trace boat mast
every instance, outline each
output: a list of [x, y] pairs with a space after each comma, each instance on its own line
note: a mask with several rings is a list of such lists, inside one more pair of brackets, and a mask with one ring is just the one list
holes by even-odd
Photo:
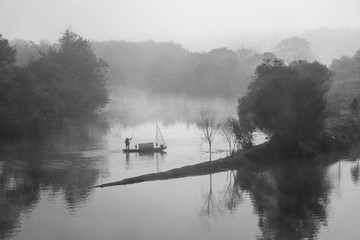
[[157, 130], [158, 130], [162, 139], [164, 143], [165, 148], [166, 146], [166, 144], [160, 129], [158, 125], [158, 123], [156, 123]]

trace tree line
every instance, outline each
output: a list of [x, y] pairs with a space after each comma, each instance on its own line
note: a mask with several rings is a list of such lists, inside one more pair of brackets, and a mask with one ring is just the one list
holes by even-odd
[[[316, 145], [321, 149], [331, 145], [336, 133], [326, 133], [327, 127], [343, 126], [351, 121], [359, 121], [359, 51], [352, 57], [343, 57], [333, 60], [330, 68], [314, 60], [309, 41], [298, 37], [291, 37], [278, 43], [273, 52], [259, 53], [251, 49], [243, 48], [235, 50], [220, 48], [201, 53], [193, 53], [174, 43], [157, 43], [152, 41], [136, 43], [118, 41], [96, 42], [91, 43], [67, 29], [57, 45], [41, 44], [29, 44], [31, 51], [37, 48], [41, 50], [39, 56], [32, 58], [27, 65], [19, 67], [15, 62], [15, 49], [10, 47], [7, 40], [2, 39], [3, 56], [8, 56], [8, 60], [2, 62], [2, 89], [4, 93], [1, 100], [2, 122], [1, 126], [21, 126], [25, 129], [38, 129], [48, 125], [60, 128], [70, 122], [79, 120], [95, 113], [105, 106], [108, 100], [105, 79], [109, 78], [107, 86], [113, 88], [123, 86], [146, 89], [161, 94], [177, 94], [193, 97], [213, 97], [234, 98], [239, 97], [238, 116], [234, 130], [239, 144], [244, 148], [252, 146], [252, 133], [256, 130], [260, 130], [268, 134], [269, 138], [284, 148], [285, 152], [295, 156], [303, 155], [310, 151], [317, 152], [309, 146]], [[319, 143], [321, 134], [327, 134], [327, 143]], [[96, 56], [104, 58], [109, 62], [107, 74], [107, 64]], [[4, 127], [3, 132], [10, 131], [11, 127]], [[24, 60], [27, 50], [19, 57]], [[20, 123], [15, 119], [26, 119]]]
[[[177, 95], [195, 98], [214, 97], [233, 99], [246, 94], [248, 85], [252, 79], [253, 74], [257, 65], [261, 64], [264, 59], [277, 57], [291, 61], [299, 59], [312, 60], [310, 43], [306, 40], [298, 37], [292, 37], [280, 42], [276, 45], [272, 52], [261, 53], [253, 49], [244, 47], [234, 50], [226, 48], [219, 48], [206, 52], [191, 52], [180, 45], [172, 42], [156, 42], [152, 41], [140, 42], [111, 41], [91, 42], [95, 54], [108, 62], [108, 87], [114, 89], [127, 87], [145, 90], [160, 94], [166, 94]], [[39, 57], [38, 50], [42, 51], [50, 44], [45, 42], [37, 43], [17, 40], [12, 43], [18, 50], [18, 64], [20, 65]], [[52, 46], [56, 48], [57, 44]]]
[[226, 48], [222, 48], [214, 49], [208, 52], [198, 53], [191, 52], [185, 49], [181, 45], [170, 42], [168, 43], [159, 43], [152, 41], [133, 43], [118, 41], [110, 41], [106, 42], [99, 42], [93, 43], [97, 55], [109, 62], [109, 86], [116, 88], [120, 86], [131, 87], [145, 90], [164, 95], [177, 95], [194, 98], [214, 97], [227, 98], [235, 98], [240, 94], [245, 94], [247, 85], [251, 80], [253, 70], [257, 64], [261, 63], [264, 58], [263, 54], [258, 53], [250, 49], [234, 51]]
[[0, 36], [0, 138], [36, 137], [57, 129], [62, 129], [70, 124], [83, 121], [88, 118], [93, 116], [105, 106], [109, 100], [108, 91], [106, 87], [107, 71], [107, 62], [97, 58], [89, 42], [67, 28], [56, 46], [47, 45], [39, 54], [37, 58], [22, 66], [16, 65], [16, 49], [10, 45], [8, 40]]

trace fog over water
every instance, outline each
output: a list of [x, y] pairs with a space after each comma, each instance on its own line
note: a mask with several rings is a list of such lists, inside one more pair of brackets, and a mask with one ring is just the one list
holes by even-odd
[[200, 120], [199, 111], [206, 109], [216, 112], [216, 116], [219, 121], [224, 119], [229, 116], [235, 116], [236, 110], [237, 99], [205, 98], [194, 99], [187, 97], [170, 94], [163, 96], [145, 91], [129, 88], [124, 88], [112, 92], [112, 100], [108, 105], [104, 111], [104, 116], [111, 122], [116, 124], [116, 123], [120, 122], [126, 126], [135, 126], [144, 123], [154, 122], [158, 121], [165, 125], [171, 125], [179, 122], [189, 124], [187, 125], [195, 124]]

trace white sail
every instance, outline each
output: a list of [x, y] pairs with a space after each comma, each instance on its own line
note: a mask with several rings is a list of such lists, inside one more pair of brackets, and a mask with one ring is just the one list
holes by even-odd
[[155, 147], [166, 147], [166, 144], [163, 137], [159, 127], [157, 123], [156, 124], [156, 131], [155, 142], [154, 140]]

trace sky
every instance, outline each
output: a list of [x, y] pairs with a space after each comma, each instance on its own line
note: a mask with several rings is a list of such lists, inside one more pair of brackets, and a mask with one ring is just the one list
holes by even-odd
[[299, 31], [321, 27], [336, 28], [349, 28], [360, 29], [360, 0], [247, 0], [154, 0], [0, 0], [0, 33], [3, 37], [11, 40], [19, 38], [32, 41], [47, 40], [51, 42], [56, 42], [64, 30], [69, 27], [84, 38], [91, 40], [114, 40], [137, 41], [151, 40], [160, 41], [171, 41], [190, 44], [194, 42], [218, 37], [237, 36], [245, 33], [258, 34], [263, 34]]

